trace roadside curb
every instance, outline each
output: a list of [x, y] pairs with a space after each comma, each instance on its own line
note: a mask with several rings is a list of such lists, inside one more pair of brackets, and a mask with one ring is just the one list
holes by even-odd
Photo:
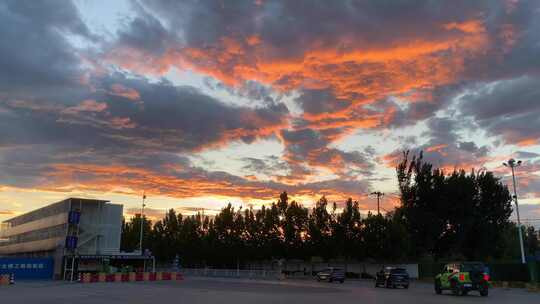
[[526, 286], [527, 291], [532, 292], [540, 292], [540, 283], [527, 283]]

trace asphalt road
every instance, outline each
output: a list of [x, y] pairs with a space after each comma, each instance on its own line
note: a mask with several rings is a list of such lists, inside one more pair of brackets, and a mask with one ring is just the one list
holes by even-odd
[[153, 304], [184, 303], [214, 303], [229, 304], [254, 303], [258, 304], [273, 303], [301, 304], [306, 303], [312, 304], [323, 303], [327, 304], [354, 303], [370, 304], [375, 303], [417, 304], [428, 303], [505, 303], [536, 304], [540, 303], [540, 293], [532, 293], [518, 289], [490, 289], [490, 296], [486, 298], [478, 296], [476, 292], [464, 297], [458, 297], [447, 294], [435, 295], [431, 284], [421, 283], [413, 283], [408, 290], [375, 288], [371, 282], [359, 281], [348, 281], [343, 284], [335, 283], [322, 283], [307, 281], [257, 281], [233, 279], [201, 278], [189, 277], [185, 281], [173, 282], [108, 283], [74, 284], [59, 282], [21, 282], [12, 286], [0, 286], [0, 304], [25, 304], [38, 303], [46, 304], [75, 303], [79, 304], [94, 303], [104, 304], [123, 303], [149, 303]]

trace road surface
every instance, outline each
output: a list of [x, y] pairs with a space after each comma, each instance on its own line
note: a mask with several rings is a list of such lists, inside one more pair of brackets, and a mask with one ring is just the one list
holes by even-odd
[[273, 303], [301, 304], [305, 303], [314, 304], [322, 303], [327, 304], [356, 303], [368, 304], [377, 303], [415, 304], [450, 303], [505, 303], [536, 304], [540, 303], [540, 293], [531, 293], [521, 289], [490, 289], [490, 296], [486, 298], [478, 296], [476, 292], [464, 297], [458, 297], [447, 294], [435, 295], [431, 284], [417, 282], [411, 284], [409, 290], [374, 288], [373, 283], [364, 281], [348, 281], [343, 284], [305, 281], [254, 281], [250, 280], [188, 277], [185, 281], [174, 282], [170, 281], [158, 282], [73, 284], [61, 282], [20, 282], [11, 286], [0, 286], [0, 299], [2, 304], [29, 304], [33, 303], [48, 304], [75, 303], [79, 304], [94, 303], [104, 304], [123, 303], [146, 303], [153, 304], [186, 303], [212, 303], [229, 304], [254, 303], [258, 304]]

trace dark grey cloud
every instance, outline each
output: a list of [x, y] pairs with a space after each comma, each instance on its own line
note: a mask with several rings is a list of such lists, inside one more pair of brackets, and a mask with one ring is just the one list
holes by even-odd
[[[252, 108], [229, 106], [190, 87], [178, 87], [166, 82], [151, 83], [144, 79], [127, 78], [117, 73], [108, 77], [99, 79], [98, 87], [102, 88], [95, 93], [91, 102], [83, 101], [75, 106], [47, 100], [20, 102], [9, 100], [0, 102], [0, 106], [7, 111], [0, 114], [0, 138], [3, 145], [14, 146], [42, 145], [71, 153], [75, 151], [94, 151], [94, 158], [107, 162], [106, 154], [132, 155], [154, 155], [160, 153], [189, 153], [210, 147], [223, 145], [231, 141], [242, 141], [250, 143], [259, 138], [270, 136], [286, 123], [287, 109], [283, 104], [272, 104], [265, 107]], [[118, 84], [137, 91], [142, 102], [136, 102], [108, 94], [106, 90], [113, 84]], [[34, 149], [24, 156], [43, 164]], [[90, 157], [79, 162], [89, 161]], [[15, 155], [20, 159], [21, 155]]]
[[516, 78], [487, 83], [478, 86], [467, 91], [467, 94], [461, 97], [460, 109], [464, 116], [469, 116], [473, 118], [478, 125], [489, 132], [492, 136], [499, 136], [508, 143], [519, 143], [528, 140], [532, 140], [537, 142], [540, 137], [540, 77], [524, 76]]
[[417, 137], [413, 138], [402, 139], [402, 146], [386, 156], [388, 160], [394, 161], [401, 158], [403, 151], [410, 150], [412, 154], [419, 154], [421, 150], [423, 152], [424, 160], [432, 164], [436, 167], [441, 167], [452, 170], [453, 168], [460, 169], [469, 169], [471, 168], [480, 169], [489, 158], [490, 147], [486, 145], [480, 147], [474, 142], [462, 140], [461, 130], [468, 128], [468, 124], [457, 117], [433, 117], [426, 120], [427, 130]]
[[488, 81], [518, 77], [527, 74], [538, 75], [540, 67], [540, 43], [540, 33], [538, 29], [540, 25], [540, 2], [533, 0], [523, 0], [513, 4], [509, 1], [501, 1], [499, 6], [489, 2], [492, 7], [486, 19], [486, 24], [493, 46], [485, 55], [466, 62], [464, 74], [464, 78], [471, 81]]
[[166, 20], [171, 29], [183, 28], [183, 36], [185, 43], [191, 46], [205, 46], [229, 35], [247, 36], [260, 33], [262, 39], [275, 45], [288, 45], [280, 50], [291, 56], [300, 55], [306, 45], [318, 40], [328, 46], [339, 41], [340, 36], [362, 33], [357, 39], [360, 44], [367, 42], [374, 43], [384, 43], [390, 40], [395, 40], [395, 33], [391, 29], [399, 28], [401, 38], [408, 39], [421, 33], [428, 37], [436, 37], [440, 34], [436, 28], [425, 26], [427, 24], [468, 21], [480, 11], [496, 12], [502, 4], [485, 1], [455, 1], [451, 3], [427, 1], [402, 1], [398, 3], [389, 3], [378, 1], [355, 1], [332, 3], [325, 1], [295, 1], [289, 2], [263, 1], [259, 4], [254, 1], [215, 2], [193, 1], [169, 2], [171, 1], [142, 1], [143, 5]]
[[516, 157], [519, 158], [530, 159], [540, 157], [540, 154], [538, 153], [527, 151], [517, 151], [516, 153]]
[[477, 120], [489, 120], [495, 118], [502, 118], [512, 116], [517, 116], [540, 110], [540, 102], [536, 102], [540, 99], [540, 78], [527, 76], [483, 84], [469, 90], [465, 95], [461, 97], [462, 101], [461, 110], [467, 115], [474, 115]]
[[328, 88], [323, 90], [303, 90], [300, 96], [294, 100], [301, 106], [305, 113], [312, 114], [324, 114], [330, 112], [336, 112], [344, 110], [351, 106], [351, 101], [346, 99], [342, 99], [336, 98], [332, 92]]
[[[75, 35], [96, 43], [103, 43], [100, 37], [95, 37], [81, 20], [78, 11], [71, 2], [4, 1], [0, 5], [0, 105], [0, 182], [7, 185], [29, 187], [42, 185], [58, 166], [102, 166], [109, 165], [139, 168], [153, 172], [166, 172], [171, 165], [190, 169], [191, 163], [177, 154], [188, 154], [212, 147], [221, 146], [233, 141], [252, 142], [260, 138], [271, 136], [287, 123], [288, 110], [284, 105], [269, 101], [264, 104], [247, 107], [228, 105], [189, 86], [176, 86], [165, 80], [151, 81], [145, 77], [114, 72], [100, 65], [97, 52], [75, 48], [68, 37]], [[128, 24], [133, 31], [119, 33], [118, 42], [140, 49], [148, 42], [157, 49], [162, 49], [169, 38], [158, 20], [150, 15], [144, 15], [144, 8], [139, 8], [137, 17]], [[90, 60], [97, 71], [81, 67]], [[73, 180], [87, 181], [86, 174], [81, 174]]]
[[119, 115], [129, 117], [138, 127], [132, 131], [147, 138], [160, 137], [165, 140], [172, 139], [169, 143], [173, 149], [186, 150], [196, 150], [202, 148], [206, 145], [220, 144], [221, 141], [240, 140], [249, 143], [260, 137], [266, 137], [271, 135], [271, 129], [285, 124], [288, 111], [283, 104], [270, 103], [264, 106], [250, 107], [244, 107], [228, 105], [202, 93], [198, 89], [186, 86], [180, 87], [164, 82], [151, 84], [144, 80], [125, 79], [106, 79], [107, 83], [120, 83], [139, 92], [144, 105], [139, 105], [131, 103], [110, 103], [110, 109]]
[[287, 95], [276, 91], [256, 81], [247, 81], [237, 87], [231, 87], [211, 77], [204, 77], [204, 85], [209, 89], [216, 92], [225, 91], [233, 96], [242, 98], [252, 105], [261, 105], [278, 103]]
[[127, 47], [152, 53], [162, 53], [176, 41], [176, 34], [167, 30], [163, 25], [160, 20], [145, 10], [145, 8], [133, 0], [132, 5], [136, 13], [135, 17], [126, 24], [125, 28], [120, 28], [117, 34], [117, 39], [115, 43]]
[[67, 40], [66, 35], [80, 36], [84, 39], [94, 40], [96, 39], [82, 21], [76, 8], [71, 2], [49, 1], [1, 1], [0, 6], [0, 67], [0, 95], [8, 93], [13, 97], [30, 89], [34, 90], [51, 91], [58, 87], [77, 85], [80, 78], [80, 62], [76, 50]]
[[[425, 120], [430, 132], [402, 140], [416, 146], [420, 141], [428, 159], [439, 165], [457, 165], [483, 160], [490, 148], [463, 138], [458, 131], [469, 128], [465, 123], [470, 120], [493, 136], [499, 136], [512, 143], [540, 137], [538, 75], [540, 63], [539, 5], [537, 1], [521, 1], [510, 13], [505, 1], [462, 1], [442, 2], [410, 0], [397, 2], [375, 1], [330, 2], [326, 1], [133, 1], [135, 16], [119, 28], [113, 41], [96, 37], [81, 20], [76, 8], [71, 2], [3, 1], [0, 5], [0, 177], [2, 184], [28, 187], [54, 182], [59, 186], [78, 181], [96, 187], [151, 186], [159, 193], [181, 197], [197, 194], [258, 195], [268, 198], [283, 190], [299, 193], [331, 192], [360, 193], [369, 189], [369, 180], [357, 181], [356, 176], [370, 177], [373, 172], [374, 151], [344, 151], [334, 146], [335, 140], [357, 128], [386, 129], [413, 125]], [[194, 167], [184, 155], [238, 141], [248, 143], [275, 136], [285, 144], [285, 158], [246, 158], [244, 170], [274, 175], [276, 181], [260, 181]], [[190, 86], [176, 86], [164, 79], [150, 80], [133, 72], [145, 71], [109, 65], [116, 50], [118, 56], [127, 55], [126, 63], [162, 72], [171, 66], [194, 69], [209, 76], [208, 87], [252, 100], [250, 106], [231, 106]], [[325, 61], [325, 50], [337, 57], [358, 49], [363, 54], [425, 42], [429, 45], [459, 40], [469, 36], [487, 40], [489, 45], [455, 57], [459, 48], [453, 44], [414, 60], [402, 60], [397, 51], [394, 58], [377, 62]], [[289, 126], [289, 110], [281, 102], [282, 95], [297, 94], [296, 102], [305, 112]], [[328, 169], [340, 179], [314, 183], [301, 182], [315, 173], [315, 169]], [[308, 67], [311, 75], [294, 68], [295, 63], [309, 61], [312, 51], [320, 51], [322, 64]], [[392, 97], [407, 99], [401, 89], [412, 88], [430, 93], [403, 106]], [[458, 95], [461, 99], [456, 109], [465, 117], [437, 118], [433, 113], [448, 109]], [[182, 62], [181, 50], [194, 50], [200, 61]], [[80, 40], [96, 47], [88, 50], [72, 42]], [[359, 88], [373, 87], [373, 92], [360, 93]], [[239, 81], [235, 87], [226, 81], [227, 77]], [[466, 31], [481, 31], [478, 37]], [[107, 170], [114, 165], [119, 172]], [[95, 166], [96, 172], [83, 166]], [[340, 81], [331, 83], [338, 76]]]
[[282, 172], [289, 170], [288, 164], [279, 157], [274, 155], [271, 155], [261, 159], [259, 158], [247, 157], [240, 159], [246, 164], [241, 168], [249, 173], [256, 174], [263, 174], [271, 177]]
[[[227, 2], [184, 1], [173, 3], [166, 1], [142, 1], [140, 5], [146, 9], [144, 15], [154, 14], [165, 22], [154, 25], [162, 33], [164, 26], [169, 32], [178, 34], [177, 48], [198, 48], [202, 50], [210, 50], [227, 38], [242, 41], [256, 35], [265, 49], [264, 55], [270, 59], [285, 60], [292, 58], [302, 59], [310, 49], [346, 51], [357, 48], [375, 49], [397, 43], [418, 40], [440, 42], [447, 38], [455, 38], [464, 31], [475, 31], [474, 24], [465, 25], [460, 30], [459, 25], [475, 20], [486, 29], [486, 37], [491, 45], [479, 56], [464, 57], [463, 70], [455, 81], [432, 88], [433, 100], [412, 103], [406, 110], [398, 110], [392, 122], [397, 127], [410, 124], [429, 117], [435, 112], [447, 105], [448, 97], [463, 92], [463, 83], [471, 84], [480, 81], [504, 79], [510, 76], [539, 72], [540, 35], [538, 30], [540, 6], [537, 1], [522, 1], [513, 4], [505, 1], [455, 1], [451, 3], [427, 1], [401, 1], [397, 4], [378, 1], [357, 1], [334, 3], [323, 1], [295, 1], [289, 2], [265, 1], [257, 4], [253, 1]], [[363, 95], [344, 98], [335, 98], [328, 88], [318, 89], [305, 89], [299, 84], [302, 94], [297, 100], [306, 113], [313, 114], [341, 111], [351, 104], [351, 99], [363, 99]], [[216, 58], [218, 64], [209, 66], [233, 74], [236, 66], [257, 65], [250, 57], [258, 55], [240, 47], [238, 59], [232, 53], [230, 61]], [[378, 77], [385, 78], [386, 74], [369, 74], [365, 79], [357, 72], [360, 81], [355, 85], [376, 83]], [[284, 73], [284, 79], [275, 80], [277, 85], [289, 82], [296, 75]], [[345, 73], [356, 71], [353, 61], [340, 64], [351, 68], [341, 71]], [[329, 72], [336, 67], [331, 65], [319, 68], [321, 73]], [[442, 52], [433, 55], [444, 57], [453, 55]], [[137, 32], [136, 25], [123, 30]], [[371, 64], [364, 68], [370, 70], [380, 68]], [[445, 26], [455, 27], [454, 30], [444, 30]]]
[[468, 141], [466, 142], [458, 142], [458, 148], [464, 151], [472, 153], [474, 156], [478, 157], [482, 157], [486, 156], [489, 150], [487, 146], [478, 147], [475, 142]]
[[328, 130], [318, 131], [311, 129], [298, 129], [296, 130], [283, 130], [280, 135], [284, 142], [286, 148], [285, 157], [289, 163], [299, 165], [306, 165], [328, 169], [339, 175], [344, 176], [356, 175], [361, 174], [366, 175], [370, 175], [374, 165], [368, 153], [357, 151], [343, 151], [337, 148], [329, 147], [330, 141], [329, 137], [335, 134], [336, 130]]
[[426, 160], [433, 160], [436, 165], [443, 166], [447, 165], [466, 166], [480, 166], [490, 150], [488, 146], [484, 146], [478, 147], [476, 143], [468, 141], [461, 141], [462, 136], [458, 133], [469, 126], [457, 118], [444, 118], [434, 117], [427, 120], [427, 127], [428, 131], [423, 135], [428, 137], [429, 141], [421, 148], [425, 151]]
[[[423, 62], [403, 62], [403, 66], [387, 68], [385, 64], [376, 61], [360, 64], [353, 61], [323, 63], [310, 72], [324, 75], [312, 78], [299, 72], [289, 72], [286, 67], [279, 79], [273, 79], [271, 85], [296, 90], [301, 94], [295, 101], [304, 110], [304, 118], [293, 129], [283, 133], [288, 162], [294, 162], [300, 171], [300, 163], [314, 165], [339, 159], [358, 165], [364, 157], [335, 149], [331, 145], [334, 139], [364, 125], [363, 120], [373, 119], [380, 121], [368, 127], [374, 129], [399, 128], [425, 120], [429, 123], [436, 112], [448, 108], [456, 97], [480, 82], [496, 81], [517, 75], [538, 73], [538, 27], [539, 2], [525, 1], [513, 4], [505, 1], [455, 1], [451, 3], [427, 1], [402, 1], [395, 3], [380, 1], [356, 1], [333, 3], [325, 1], [304, 1], [223, 2], [185, 1], [173, 3], [166, 1], [142, 1], [141, 5], [147, 14], [155, 14], [163, 22], [154, 26], [162, 32], [164, 28], [177, 35], [172, 48], [180, 53], [184, 49], [194, 49], [211, 55], [191, 63], [221, 80], [231, 77], [244, 81], [241, 71], [254, 67], [261, 62], [308, 62], [312, 51], [332, 51], [342, 55], [352, 50], [375, 51], [412, 41], [426, 41], [434, 44], [457, 40], [467, 37], [472, 38], [458, 48], [479, 44], [481, 51], [470, 54], [455, 54], [455, 48], [446, 48], [420, 60], [430, 61], [424, 69], [414, 69]], [[391, 82], [402, 74], [416, 76], [421, 83], [423, 70], [433, 70], [429, 75], [456, 74], [439, 84], [415, 87], [414, 90], [426, 90], [430, 98], [399, 105], [390, 99], [401, 88]], [[447, 143], [455, 153], [478, 157], [486, 157], [488, 147], [478, 147], [468, 142], [461, 142], [455, 132], [444, 132], [445, 125], [432, 127], [443, 130], [441, 134], [425, 134], [431, 139], [428, 147]], [[374, 102], [352, 88], [380, 84]], [[496, 136], [512, 126], [501, 122], [499, 126], [478, 124]], [[336, 84], [330, 84], [331, 75], [339, 75], [346, 81]], [[517, 126], [522, 129], [538, 129], [536, 124]], [[254, 51], [259, 44], [264, 48], [264, 52]], [[296, 141], [295, 136], [305, 136], [305, 141]], [[123, 31], [136, 31], [136, 27], [130, 26]], [[160, 50], [154, 53], [158, 57], [165, 54]], [[443, 67], [436, 67], [440, 59]], [[455, 61], [444, 61], [455, 56]], [[400, 62], [402, 58], [397, 58], [392, 62]], [[341, 95], [334, 92], [339, 87]], [[324, 132], [338, 133], [331, 136]], [[394, 113], [386, 118], [385, 113]]]

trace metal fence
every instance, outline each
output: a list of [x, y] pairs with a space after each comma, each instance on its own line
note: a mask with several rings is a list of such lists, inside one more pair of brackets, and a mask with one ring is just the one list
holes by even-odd
[[194, 276], [215, 277], [219, 277], [228, 278], [233, 277], [237, 278], [260, 279], [279, 279], [281, 274], [280, 271], [262, 270], [251, 270], [229, 269], [220, 269], [198, 268], [182, 268], [181, 272], [186, 276]]

